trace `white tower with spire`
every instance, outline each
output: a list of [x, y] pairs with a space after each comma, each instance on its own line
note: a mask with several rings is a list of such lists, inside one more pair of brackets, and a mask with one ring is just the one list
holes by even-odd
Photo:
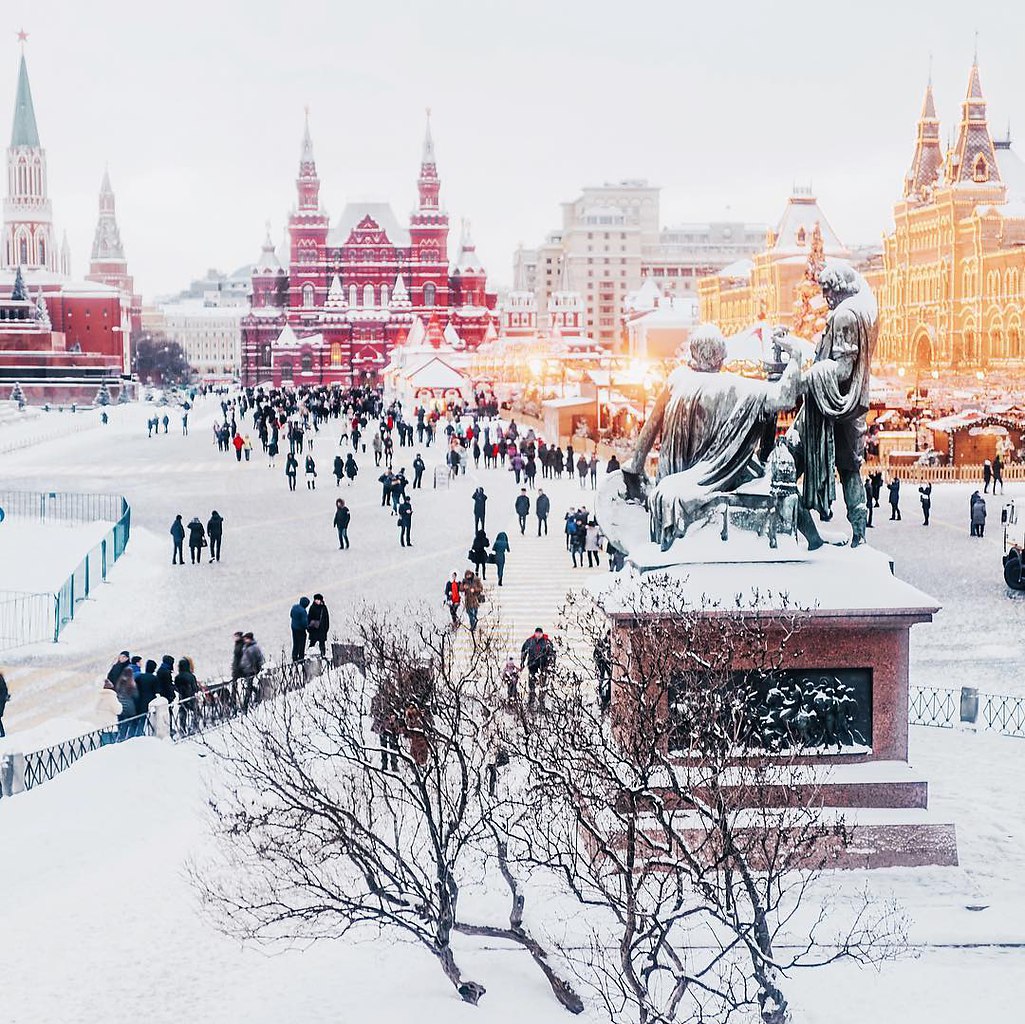
[[[8, 172], [8, 185], [4, 208], [3, 240], [0, 252], [4, 267], [21, 267], [59, 272], [59, 251], [55, 242], [51, 204], [48, 197], [45, 152], [40, 143], [24, 52], [20, 58], [12, 132], [7, 158]], [[25, 33], [19, 33], [19, 37], [24, 44]]]

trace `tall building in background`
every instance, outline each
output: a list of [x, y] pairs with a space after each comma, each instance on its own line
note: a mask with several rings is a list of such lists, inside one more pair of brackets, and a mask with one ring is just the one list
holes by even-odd
[[660, 189], [639, 178], [585, 188], [577, 199], [563, 204], [563, 225], [536, 248], [519, 248], [514, 255], [514, 290], [534, 292], [542, 330], [551, 330], [547, 312], [552, 294], [564, 284], [584, 298], [585, 330], [605, 348], [613, 348], [620, 339], [622, 311], [628, 296], [638, 291], [646, 279], [652, 279], [666, 298], [695, 296], [697, 278], [751, 254], [763, 243], [765, 226], [728, 222], [660, 228]]
[[977, 60], [972, 66], [954, 143], [944, 153], [931, 82], [927, 87], [917, 128], [912, 163], [904, 179], [903, 194], [894, 206], [894, 230], [885, 236], [882, 257], [865, 272], [880, 301], [880, 331], [875, 362], [881, 365], [930, 372], [975, 372], [1003, 367], [1020, 371], [1025, 365], [1025, 342], [1022, 320], [1025, 309], [1025, 164], [1012, 147], [1010, 137], [995, 141], [990, 130]]
[[99, 196], [99, 214], [91, 252], [89, 271], [85, 280], [114, 287], [122, 296], [122, 339], [126, 348], [125, 358], [126, 366], [130, 361], [130, 355], [127, 350], [132, 332], [140, 330], [142, 297], [135, 293], [133, 279], [129, 272], [116, 215], [115, 198], [108, 173], [105, 169]]
[[354, 202], [347, 204], [333, 226], [320, 201], [320, 182], [307, 118], [300, 156], [296, 205], [289, 217], [287, 251], [279, 252], [268, 237], [252, 274], [252, 308], [242, 321], [242, 379], [245, 384], [291, 381], [297, 384], [352, 383], [378, 380], [392, 348], [403, 341], [417, 317], [426, 322], [434, 317], [446, 334], [475, 349], [494, 324], [496, 296], [487, 289], [486, 275], [465, 221], [458, 247], [450, 259], [448, 216], [440, 202], [441, 183], [429, 121], [422, 146], [416, 205], [406, 225], [401, 225], [387, 202]]
[[7, 153], [8, 178], [0, 252], [0, 299], [5, 311], [0, 320], [0, 399], [8, 396], [2, 392], [17, 381], [30, 401], [92, 401], [103, 381], [114, 382], [129, 369], [126, 329], [130, 322], [130, 302], [118, 288], [95, 280], [80, 281], [70, 277], [70, 256], [66, 241], [58, 251], [51, 201], [48, 194], [46, 158], [37, 124], [24, 51], [19, 60], [11, 138]]

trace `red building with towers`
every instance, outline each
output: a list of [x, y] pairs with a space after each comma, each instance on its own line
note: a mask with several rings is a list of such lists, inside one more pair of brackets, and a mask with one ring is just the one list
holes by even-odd
[[434, 318], [448, 334], [470, 349], [479, 345], [495, 318], [496, 294], [487, 291], [486, 271], [477, 255], [466, 221], [453, 259], [448, 251], [449, 219], [440, 202], [440, 183], [429, 119], [422, 148], [417, 205], [403, 227], [386, 202], [349, 202], [333, 226], [320, 201], [320, 184], [307, 117], [297, 181], [297, 204], [288, 219], [288, 250], [282, 260], [268, 234], [252, 276], [252, 308], [242, 322], [242, 383], [248, 385], [289, 382], [304, 384], [377, 382], [393, 347], [402, 343], [417, 318], [424, 322]]

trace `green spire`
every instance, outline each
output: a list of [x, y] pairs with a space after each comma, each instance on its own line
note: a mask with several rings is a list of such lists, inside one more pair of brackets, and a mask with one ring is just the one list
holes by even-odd
[[21, 146], [40, 147], [40, 141], [35, 116], [25, 57], [22, 53], [20, 61], [11, 143], [11, 147]]

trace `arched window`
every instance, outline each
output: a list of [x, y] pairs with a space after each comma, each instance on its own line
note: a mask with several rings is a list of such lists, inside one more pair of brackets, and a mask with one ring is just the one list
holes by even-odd
[[800, 227], [797, 232], [796, 239], [798, 245], [804, 245], [806, 240], [806, 232], [804, 227]]
[[28, 263], [28, 247], [27, 238], [23, 235], [19, 240], [18, 244], [19, 246], [19, 262], [24, 265]]
[[312, 371], [313, 367], [313, 359], [311, 353], [304, 353], [301, 357], [301, 369], [303, 373]]
[[984, 182], [988, 180], [988, 166], [984, 156], [981, 152], [976, 158], [973, 169], [973, 178], [975, 182]]
[[342, 364], [342, 356], [341, 345], [337, 342], [331, 343], [330, 354], [330, 365], [333, 367], [340, 367]]
[[302, 286], [302, 306], [305, 308], [311, 308], [314, 306], [315, 296], [315, 290], [313, 284], [307, 283]]
[[358, 290], [356, 284], [351, 284], [348, 289], [348, 306], [351, 308], [355, 308], [358, 303]]
[[261, 348], [261, 366], [265, 368], [271, 367], [272, 363], [271, 352], [272, 352], [270, 344], [264, 344]]
[[41, 238], [38, 241], [38, 261], [41, 266], [45, 267], [46, 263], [46, 250], [45, 239]]
[[373, 308], [375, 304], [374, 289], [372, 285], [368, 284], [363, 287], [363, 307]]
[[281, 362], [281, 376], [282, 380], [292, 380], [293, 375], [292, 368], [292, 361], [286, 359]]
[[429, 283], [424, 286], [423, 296], [424, 294], [424, 305], [430, 307], [434, 306], [436, 302], [436, 287], [433, 283]]
[[389, 289], [387, 285], [381, 286], [381, 292], [380, 303], [382, 308], [387, 307], [389, 302]]

